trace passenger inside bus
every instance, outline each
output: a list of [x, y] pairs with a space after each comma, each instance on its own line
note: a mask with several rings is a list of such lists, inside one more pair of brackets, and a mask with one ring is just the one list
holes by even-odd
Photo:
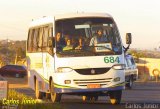
[[58, 32], [56, 36], [56, 41], [57, 51], [62, 51], [62, 50], [65, 45], [65, 39], [63, 38], [62, 37], [60, 32]]
[[82, 35], [78, 40], [78, 46], [74, 49], [83, 49], [84, 45], [84, 41], [82, 37]]
[[103, 31], [104, 30], [100, 29], [96, 32], [96, 35], [91, 38], [90, 42], [90, 46], [94, 46], [99, 43], [106, 43], [108, 40], [106, 36], [104, 34], [103, 36]]
[[69, 38], [67, 39], [66, 40], [66, 45], [63, 49], [63, 51], [69, 50], [73, 49], [73, 46], [70, 38]]

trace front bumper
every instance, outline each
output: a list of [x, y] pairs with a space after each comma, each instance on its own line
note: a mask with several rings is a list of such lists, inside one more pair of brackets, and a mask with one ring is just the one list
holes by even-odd
[[85, 89], [73, 88], [54, 88], [54, 91], [57, 93], [71, 93], [69, 94], [74, 93], [81, 93], [96, 92], [104, 92], [109, 91], [120, 90], [124, 90], [125, 88], [124, 83], [122, 83], [120, 84], [112, 87], [104, 88], [94, 88], [88, 89], [90, 88]]

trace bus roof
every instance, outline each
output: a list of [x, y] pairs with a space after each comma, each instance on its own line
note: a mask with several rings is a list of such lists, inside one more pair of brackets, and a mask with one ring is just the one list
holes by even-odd
[[55, 20], [64, 19], [71, 18], [84, 17], [111, 17], [112, 19], [112, 16], [106, 13], [86, 13], [82, 12], [84, 13], [74, 13], [60, 14], [55, 16]]
[[107, 17], [112, 18], [112, 16], [106, 13], [86, 13], [82, 12], [84, 13], [72, 13], [60, 14], [50, 17], [43, 17], [39, 19], [35, 20], [33, 20], [29, 26], [30, 27], [32, 27], [45, 24], [53, 23], [55, 18], [55, 20], [66, 19], [73, 18], [88, 17]]

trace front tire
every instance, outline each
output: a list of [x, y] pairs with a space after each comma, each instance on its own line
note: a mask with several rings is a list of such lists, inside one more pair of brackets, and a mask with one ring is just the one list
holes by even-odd
[[55, 92], [54, 90], [54, 86], [53, 82], [51, 82], [50, 91], [51, 95], [50, 93], [51, 97], [50, 97], [53, 103], [58, 102], [62, 101], [61, 100], [61, 94]]
[[127, 88], [132, 89], [133, 85], [133, 80], [132, 75], [129, 79], [128, 83], [126, 85]]
[[116, 104], [120, 104], [121, 100], [122, 90], [116, 90], [118, 91], [113, 91], [109, 92], [109, 95], [111, 104], [115, 105]]

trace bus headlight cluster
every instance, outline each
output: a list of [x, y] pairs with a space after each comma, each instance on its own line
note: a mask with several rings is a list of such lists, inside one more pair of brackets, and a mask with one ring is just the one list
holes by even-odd
[[60, 73], [71, 72], [72, 70], [74, 70], [68, 67], [61, 67], [57, 68], [57, 71], [55, 72]]
[[116, 82], [120, 81], [120, 77], [117, 77], [112, 80], [115, 82]]
[[118, 70], [124, 70], [125, 68], [125, 64], [116, 64], [112, 66], [113, 69]]

